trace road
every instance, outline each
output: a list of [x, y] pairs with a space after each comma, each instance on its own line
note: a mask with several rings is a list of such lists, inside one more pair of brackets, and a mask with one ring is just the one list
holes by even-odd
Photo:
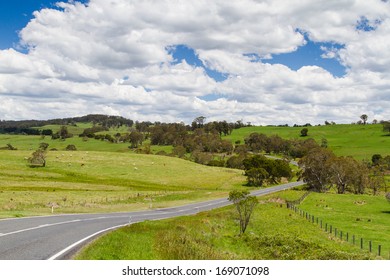
[[[191, 215], [201, 212], [225, 206], [231, 204], [226, 198], [222, 198], [178, 207], [123, 213], [89, 214], [55, 215], [51, 216], [8, 219], [0, 220], [0, 260], [44, 260], [65, 259], [87, 242], [105, 232], [134, 223], [149, 220], [156, 220], [187, 215]], [[283, 190], [289, 189], [304, 184], [303, 182], [293, 182], [277, 186], [253, 191], [252, 195], [260, 196]]]

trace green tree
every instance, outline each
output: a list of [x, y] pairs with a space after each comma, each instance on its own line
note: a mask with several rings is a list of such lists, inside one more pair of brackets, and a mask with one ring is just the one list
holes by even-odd
[[390, 134], [390, 121], [386, 121], [382, 123], [383, 127], [383, 132], [387, 132], [389, 136]]
[[325, 148], [319, 148], [311, 149], [299, 162], [299, 166], [303, 169], [302, 176], [303, 181], [308, 184], [310, 188], [316, 191], [321, 192], [326, 192], [329, 188], [331, 181], [332, 175], [329, 170], [327, 163], [330, 159], [336, 156], [329, 150]]
[[366, 125], [368, 117], [366, 114], [362, 114], [360, 117], [361, 121], [362, 119], [363, 125]]
[[30, 167], [45, 167], [46, 165], [46, 156], [44, 151], [40, 149], [37, 149], [28, 160], [30, 164]]
[[138, 148], [138, 145], [142, 145], [143, 140], [144, 142], [144, 137], [143, 133], [136, 131], [132, 131], [129, 136], [129, 141], [131, 144], [131, 148]]
[[300, 132], [301, 133], [301, 137], [306, 137], [308, 134], [308, 129], [307, 128], [303, 128]]
[[240, 229], [240, 235], [245, 233], [245, 231], [248, 225], [255, 206], [257, 205], [258, 201], [256, 197], [255, 196], [251, 196], [249, 195], [249, 191], [243, 190], [245, 191], [240, 191], [234, 190], [229, 193], [229, 197], [228, 200], [232, 202], [235, 206], [238, 213]]
[[46, 151], [49, 146], [49, 144], [47, 143], [42, 142], [41, 144], [40, 142], [39, 148], [42, 150]]
[[247, 169], [246, 174], [249, 187], [250, 186], [255, 186], [259, 187], [263, 185], [264, 181], [268, 179], [269, 177], [269, 173], [263, 168], [252, 168], [248, 170]]

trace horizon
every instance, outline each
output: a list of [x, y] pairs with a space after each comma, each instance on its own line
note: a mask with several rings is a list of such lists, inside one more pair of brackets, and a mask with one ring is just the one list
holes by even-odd
[[390, 2], [378, 0], [321, 1], [314, 3], [304, 3], [300, 1], [264, 0], [197, 2], [163, 0], [159, 1], [91, 0], [58, 2], [50, 0], [16, 0], [0, 2], [0, 119], [27, 120], [31, 119], [44, 120], [100, 113], [108, 115], [116, 115], [139, 121], [190, 122], [197, 116], [206, 116], [209, 121], [225, 120], [229, 122], [240, 120], [260, 125], [322, 123], [326, 121], [346, 124], [357, 122], [362, 114], [367, 114], [370, 120], [388, 120], [386, 112], [390, 105]]

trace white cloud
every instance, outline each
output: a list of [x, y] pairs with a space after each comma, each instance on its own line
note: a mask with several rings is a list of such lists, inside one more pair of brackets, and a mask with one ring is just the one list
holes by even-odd
[[[27, 55], [12, 49], [0, 50], [0, 118], [24, 119], [60, 117], [100, 112], [118, 114], [140, 120], [183, 121], [189, 122], [198, 115], [205, 115], [210, 119], [242, 120], [257, 123], [322, 123], [326, 119], [341, 122], [355, 121], [363, 112], [380, 119], [386, 117], [382, 113], [390, 104], [390, 4], [383, 1], [346, 0], [328, 1], [292, 0], [190, 1], [182, 0], [140, 1], [118, 0], [92, 0], [86, 5], [78, 3], [59, 3], [60, 10], [44, 9], [34, 13], [34, 17], [20, 33], [22, 43], [28, 50]], [[283, 65], [262, 63], [260, 59], [280, 53], [292, 52], [306, 43], [303, 33], [315, 42], [334, 42], [341, 44], [342, 48], [323, 47], [323, 58], [338, 59], [347, 69], [346, 77], [338, 78], [318, 66], [308, 65], [294, 71]], [[202, 67], [190, 65], [184, 61], [175, 64], [168, 48], [180, 44], [191, 47], [206, 67], [227, 74], [227, 80], [218, 83], [210, 78]], [[201, 100], [211, 94], [217, 94], [221, 98], [211, 101]], [[357, 28], [359, 23], [370, 27], [367, 31]]]

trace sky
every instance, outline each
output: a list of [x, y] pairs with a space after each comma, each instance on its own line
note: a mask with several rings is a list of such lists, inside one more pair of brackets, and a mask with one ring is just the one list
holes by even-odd
[[302, 124], [322, 124], [326, 121], [340, 123], [357, 122], [362, 114], [368, 114], [368, 120], [389, 120], [390, 96], [390, 2], [382, 0], [196, 0], [94, 0], [57, 2], [49, 0], [9, 0], [0, 2], [0, 120], [47, 119], [97, 114], [118, 115], [140, 121], [184, 122], [189, 123], [198, 116], [206, 116], [206, 121], [223, 120], [234, 122], [239, 120], [257, 125]]

